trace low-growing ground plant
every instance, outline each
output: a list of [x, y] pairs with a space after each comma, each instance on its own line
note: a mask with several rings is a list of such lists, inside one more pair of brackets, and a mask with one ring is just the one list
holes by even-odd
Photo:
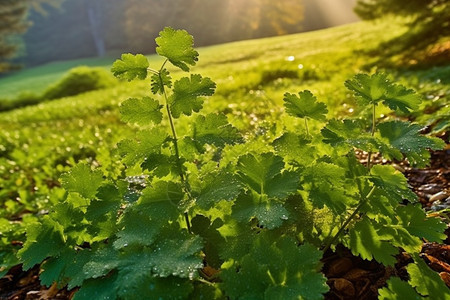
[[[409, 253], [416, 263], [408, 265], [409, 282], [393, 277], [379, 293], [381, 300], [395, 297], [448, 299], [450, 294], [438, 275], [430, 271], [419, 255], [423, 240], [441, 242], [446, 225], [437, 219], [426, 216], [402, 174], [389, 165], [375, 165], [372, 158], [376, 154], [392, 160], [407, 159], [412, 165], [425, 166], [429, 159], [428, 149], [439, 149], [444, 146], [441, 140], [420, 134], [421, 126], [398, 120], [379, 121], [376, 117], [377, 106], [384, 105], [395, 111], [408, 112], [418, 107], [420, 99], [414, 92], [392, 82], [384, 74], [358, 75], [344, 83], [361, 105], [370, 107], [372, 113], [369, 119], [327, 119], [328, 108], [309, 91], [284, 94], [285, 116], [300, 124], [293, 130], [273, 125], [277, 137], [261, 139], [244, 136], [220, 113], [202, 114], [204, 98], [213, 95], [217, 85], [209, 78], [193, 73], [174, 81], [167, 67], [169, 63], [187, 73], [198, 61], [198, 53], [193, 48], [193, 39], [186, 31], [165, 28], [156, 39], [158, 55], [166, 59], [158, 69], [151, 68], [145, 55], [124, 54], [111, 68], [115, 76], [125, 80], [150, 79], [149, 96], [125, 100], [120, 106], [121, 118], [135, 128], [135, 136], [120, 142], [118, 148], [124, 168], [120, 176], [112, 178], [84, 163], [78, 164], [60, 178], [66, 193], [64, 201], [56, 205], [51, 212], [27, 226], [27, 239], [18, 256], [25, 270], [41, 263], [41, 283], [48, 286], [56, 282], [59, 287], [79, 288], [73, 299], [297, 299], [321, 299], [329, 289], [321, 270], [323, 253], [341, 243], [363, 259], [374, 260], [387, 266], [393, 266], [400, 249]], [[368, 152], [367, 164], [361, 164], [355, 153], [356, 149]], [[180, 120], [189, 120], [189, 128], [177, 126]], [[323, 124], [320, 132], [309, 125]]]

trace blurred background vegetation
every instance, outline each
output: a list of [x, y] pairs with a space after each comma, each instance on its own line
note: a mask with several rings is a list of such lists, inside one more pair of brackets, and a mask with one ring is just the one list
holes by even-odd
[[195, 36], [196, 47], [240, 40], [273, 36], [312, 30], [357, 21], [357, 16], [351, 11], [357, 0], [287, 0], [281, 1], [259, 0], [117, 0], [2, 0], [0, 4], [0, 45], [8, 48], [0, 52], [0, 74], [20, 65], [27, 67], [34, 66], [51, 61], [110, 55], [126, 52], [141, 53], [152, 53], [155, 47], [154, 38], [163, 27], [168, 26], [185, 29]]

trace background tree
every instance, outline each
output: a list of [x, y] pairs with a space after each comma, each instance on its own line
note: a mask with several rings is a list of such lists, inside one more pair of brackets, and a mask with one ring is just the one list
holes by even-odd
[[[450, 0], [358, 0], [354, 11], [363, 19], [368, 20], [378, 19], [388, 15], [394, 15], [407, 17], [407, 22], [410, 27], [409, 31], [404, 35], [390, 42], [387, 46], [387, 55], [392, 55], [403, 52], [408, 56], [423, 50], [445, 38], [446, 39], [450, 37]], [[448, 58], [450, 54], [450, 47], [446, 47], [440, 55], [448, 62]]]
[[[33, 25], [24, 36], [28, 53], [23, 59], [27, 66], [37, 65], [55, 59], [62, 60], [96, 56], [126, 52], [139, 53], [151, 53], [155, 47], [153, 38], [165, 26], [185, 29], [195, 37], [195, 45], [201, 46], [253, 38], [300, 32], [303, 11], [302, 6], [303, 0], [291, 0], [275, 2], [267, 0], [93, 0], [65, 0], [59, 9], [45, 4], [48, 17], [31, 10], [29, 18]], [[38, 0], [42, 1], [61, 1], [59, 0]]]
[[27, 0], [2, 0], [0, 3], [0, 74], [9, 71], [18, 67], [18, 66], [9, 62], [9, 61], [17, 52], [21, 45], [21, 41], [17, 37], [18, 34], [25, 32], [28, 26], [27, 22], [25, 20], [27, 9]]

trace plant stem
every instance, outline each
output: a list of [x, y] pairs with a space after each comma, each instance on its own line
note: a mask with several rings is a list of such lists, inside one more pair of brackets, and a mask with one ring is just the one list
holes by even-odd
[[[372, 119], [372, 123], [371, 136], [373, 137], [375, 133], [376, 127], [376, 106], [377, 105], [373, 104]], [[371, 164], [372, 152], [369, 152], [368, 155], [367, 165], [367, 169], [370, 170], [371, 166]]]
[[342, 232], [344, 231], [347, 226], [353, 219], [362, 207], [372, 195], [375, 190], [376, 186], [373, 186], [369, 193], [364, 197], [363, 198], [353, 212], [346, 220], [335, 235], [334, 236], [327, 244], [323, 251], [325, 253], [337, 239]]
[[[162, 85], [164, 98], [165, 98], [165, 105], [172, 133], [173, 143], [175, 152], [177, 168], [178, 168], [179, 175], [185, 191], [188, 197], [190, 203], [193, 199], [190, 186], [187, 180], [187, 178], [183, 170], [178, 144], [178, 140], [175, 127], [171, 113], [168, 99], [166, 91], [164, 85]], [[189, 219], [189, 215], [186, 211], [184, 214], [187, 227], [189, 233], [192, 233]], [[167, 58], [162, 65], [160, 70], [158, 73], [159, 78], [162, 83], [161, 72], [167, 61]]]
[[305, 119], [305, 125], [306, 133], [309, 137], [310, 133], [309, 135], [309, 130], [306, 116]]

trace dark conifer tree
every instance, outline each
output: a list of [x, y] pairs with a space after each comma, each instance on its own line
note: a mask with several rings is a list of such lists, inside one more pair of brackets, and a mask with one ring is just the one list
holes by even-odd
[[26, 31], [28, 24], [25, 19], [27, 11], [27, 0], [2, 0], [0, 3], [0, 74], [9, 71], [18, 67], [17, 65], [13, 64], [9, 61], [17, 52], [21, 45], [21, 41], [18, 37], [18, 35]]

